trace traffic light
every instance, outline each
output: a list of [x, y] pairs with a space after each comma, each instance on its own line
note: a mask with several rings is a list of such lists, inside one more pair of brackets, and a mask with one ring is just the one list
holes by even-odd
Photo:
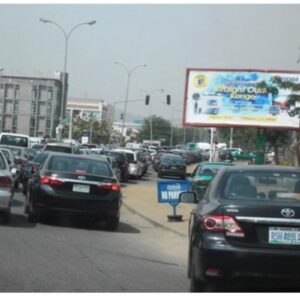
[[120, 118], [122, 121], [123, 119], [123, 113], [121, 113]]
[[147, 95], [146, 94], [145, 105], [149, 105], [150, 101], [150, 97], [151, 96]]
[[171, 103], [171, 96], [169, 95], [167, 95], [167, 100], [166, 98], [167, 102], [167, 105], [170, 105]]

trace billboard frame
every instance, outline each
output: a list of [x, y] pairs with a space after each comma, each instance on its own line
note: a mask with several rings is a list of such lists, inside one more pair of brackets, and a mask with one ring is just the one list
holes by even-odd
[[283, 127], [275, 127], [259, 125], [253, 126], [255, 125], [229, 125], [201, 123], [186, 123], [186, 112], [188, 96], [187, 97], [188, 91], [188, 85], [189, 73], [192, 71], [217, 71], [223, 72], [221, 71], [228, 72], [257, 72], [272, 73], [276, 73], [299, 74], [300, 77], [300, 71], [292, 70], [265, 69], [231, 68], [186, 68], [185, 86], [184, 95], [184, 106], [183, 111], [182, 126], [191, 128], [196, 127], [196, 128], [200, 127], [209, 128], [213, 127], [214, 128], [254, 128], [270, 130], [285, 130], [300, 131], [300, 112], [299, 115], [299, 128]]

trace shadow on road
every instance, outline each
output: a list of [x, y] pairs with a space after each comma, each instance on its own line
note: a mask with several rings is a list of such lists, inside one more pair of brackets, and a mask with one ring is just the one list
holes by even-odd
[[28, 221], [26, 216], [24, 215], [11, 213], [11, 215], [10, 222], [7, 224], [3, 224], [1, 221], [1, 226], [13, 227], [20, 228], [32, 228], [36, 226], [36, 224], [35, 223], [31, 223]]
[[58, 227], [63, 227], [67, 228], [80, 229], [92, 231], [107, 231], [112, 233], [116, 232], [117, 233], [121, 232], [124, 233], [140, 233], [140, 230], [139, 230], [127, 223], [121, 222], [120, 223], [117, 231], [110, 231], [105, 228], [105, 223], [103, 222], [96, 222], [92, 219], [84, 218], [76, 218], [68, 216], [56, 216], [42, 222], [41, 223], [45, 225], [48, 225]]

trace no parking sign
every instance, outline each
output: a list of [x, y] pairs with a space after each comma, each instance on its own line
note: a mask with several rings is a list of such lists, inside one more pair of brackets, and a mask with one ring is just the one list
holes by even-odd
[[173, 180], [171, 181], [158, 181], [157, 184], [157, 192], [158, 202], [161, 203], [169, 203], [173, 208], [173, 215], [175, 218], [176, 214], [176, 207], [179, 203], [179, 197], [182, 192], [185, 192], [190, 191], [190, 182], [186, 180], [184, 181], [177, 181]]

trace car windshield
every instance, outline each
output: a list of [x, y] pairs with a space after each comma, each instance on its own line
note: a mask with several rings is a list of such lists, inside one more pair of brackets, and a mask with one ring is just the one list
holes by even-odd
[[132, 153], [125, 153], [126, 157], [129, 162], [132, 161], [134, 161], [134, 154]]
[[227, 199], [237, 200], [244, 199], [279, 201], [293, 200], [300, 201], [300, 173], [296, 172], [287, 172], [267, 171], [262, 172], [230, 172], [225, 183], [223, 196]]
[[96, 175], [98, 176], [111, 177], [112, 173], [110, 168], [108, 164], [104, 161], [95, 160], [91, 159], [84, 159], [81, 157], [72, 157], [58, 156], [54, 156], [50, 158], [48, 165], [48, 169], [51, 171], [67, 172]]

